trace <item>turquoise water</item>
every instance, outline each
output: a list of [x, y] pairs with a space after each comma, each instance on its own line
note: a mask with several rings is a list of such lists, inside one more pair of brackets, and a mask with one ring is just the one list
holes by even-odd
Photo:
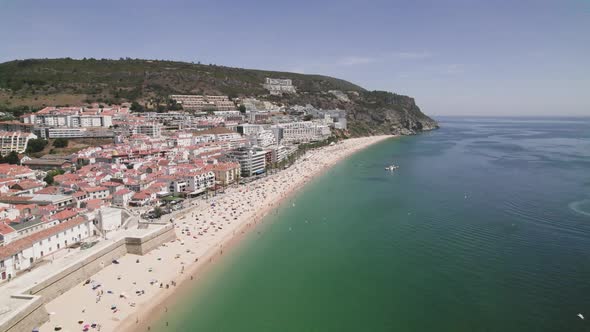
[[[441, 130], [422, 135], [386, 141], [362, 151], [334, 167], [294, 197], [295, 207], [290, 202], [261, 226], [210, 270], [192, 291], [167, 312], [155, 330], [169, 331], [590, 331], [590, 119], [533, 119], [441, 118]], [[401, 166], [392, 174], [383, 169], [392, 162]], [[588, 320], [578, 319], [577, 313], [584, 313]]]

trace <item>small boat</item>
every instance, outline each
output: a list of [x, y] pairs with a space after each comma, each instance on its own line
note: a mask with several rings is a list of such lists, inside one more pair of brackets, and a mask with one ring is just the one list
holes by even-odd
[[399, 166], [395, 165], [391, 165], [384, 168], [386, 169], [384, 170], [393, 171], [397, 169], [399, 169]]

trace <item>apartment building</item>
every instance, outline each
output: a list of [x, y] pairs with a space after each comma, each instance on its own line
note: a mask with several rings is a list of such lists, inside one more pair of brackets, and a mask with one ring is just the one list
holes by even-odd
[[292, 79], [284, 79], [266, 78], [265, 83], [263, 87], [268, 90], [271, 95], [279, 95], [285, 93], [296, 93], [296, 90], [292, 83]]
[[279, 142], [290, 143], [300, 143], [325, 140], [330, 136], [331, 132], [329, 126], [324, 124], [310, 121], [303, 121], [299, 122], [293, 122], [277, 124], [273, 126], [274, 132]]
[[51, 107], [47, 107], [35, 113], [27, 114], [21, 117], [22, 122], [26, 124], [31, 124], [42, 127], [66, 127], [75, 128], [98, 127], [108, 128], [108, 127], [112, 126], [112, 116], [103, 114], [101, 110], [91, 111], [86, 110], [82, 107], [67, 107], [61, 108]]
[[25, 153], [29, 140], [38, 138], [37, 136], [31, 133], [19, 132], [8, 132], [0, 131], [0, 154], [4, 156], [8, 154], [13, 151], [19, 153]]
[[132, 133], [134, 134], [145, 135], [147, 136], [156, 138], [161, 136], [162, 125], [159, 123], [143, 123], [145, 124], [140, 124], [133, 127], [132, 129]]
[[169, 98], [176, 101], [182, 105], [184, 110], [201, 112], [199, 111], [235, 111], [236, 107], [234, 103], [226, 96], [219, 96], [197, 95], [170, 95]]
[[232, 160], [240, 164], [241, 172], [241, 176], [244, 177], [261, 174], [264, 173], [266, 166], [266, 151], [258, 148], [250, 148], [242, 147], [229, 152], [228, 157]]
[[213, 165], [212, 169], [215, 174], [216, 185], [217, 184], [222, 186], [226, 186], [239, 181], [241, 169], [240, 168], [240, 164], [236, 162], [226, 162], [224, 163], [217, 163]]

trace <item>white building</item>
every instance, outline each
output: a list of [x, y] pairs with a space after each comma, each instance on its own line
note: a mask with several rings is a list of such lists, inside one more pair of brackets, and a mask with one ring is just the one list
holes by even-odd
[[264, 173], [266, 166], [266, 151], [261, 149], [253, 148], [247, 148], [239, 148], [228, 153], [228, 157], [234, 161], [238, 162], [240, 164], [241, 172], [241, 177], [246, 177], [259, 174]]
[[293, 122], [277, 124], [273, 126], [274, 132], [279, 142], [286, 143], [300, 143], [325, 140], [330, 136], [331, 132], [329, 126], [324, 124], [310, 121], [304, 121], [300, 122]]
[[132, 191], [126, 188], [118, 190], [114, 193], [112, 199], [113, 205], [125, 208], [129, 206], [129, 202], [130, 202], [135, 192]]
[[245, 123], [243, 124], [239, 124], [237, 127], [237, 132], [245, 136], [248, 136], [253, 134], [257, 134], [259, 132], [264, 130], [264, 126], [259, 124], [251, 124]]
[[107, 128], [112, 126], [112, 116], [103, 114], [101, 109], [93, 110], [92, 111], [86, 110], [82, 107], [65, 107], [61, 108], [51, 107], [47, 107], [35, 113], [27, 114], [22, 117], [22, 121], [25, 123], [43, 127], [68, 127], [73, 128], [100, 127]]
[[105, 233], [119, 229], [122, 225], [122, 210], [117, 208], [103, 207], [99, 209], [97, 214], [98, 228], [104, 233]]
[[226, 96], [215, 96], [193, 95], [170, 95], [169, 98], [173, 100], [182, 105], [184, 110], [197, 111], [234, 111], [236, 108], [235, 104]]
[[156, 138], [160, 137], [161, 135], [162, 124], [156, 122], [154, 123], [150, 123], [140, 124], [134, 127], [132, 131], [133, 134], [138, 134]]
[[292, 85], [292, 79], [282, 79], [266, 78], [265, 83], [263, 87], [268, 90], [271, 95], [278, 95], [284, 93], [296, 93], [295, 86]]
[[277, 144], [277, 141], [273, 131], [265, 129], [255, 134], [250, 136], [250, 141], [252, 145], [258, 146], [264, 148], [266, 148]]
[[31, 133], [19, 132], [10, 132], [0, 131], [0, 154], [4, 156], [13, 151], [20, 153], [24, 153], [27, 147], [29, 140], [38, 138], [37, 136]]
[[0, 280], [3, 281], [13, 278], [21, 271], [28, 269], [38, 261], [52, 254], [73, 244], [78, 243], [92, 235], [92, 223], [82, 216], [77, 217], [57, 224], [53, 226], [13, 241], [0, 247]]

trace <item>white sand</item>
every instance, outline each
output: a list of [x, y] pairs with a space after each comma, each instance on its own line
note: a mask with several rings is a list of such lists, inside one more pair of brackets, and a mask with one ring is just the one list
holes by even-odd
[[[40, 331], [53, 331], [55, 326], [61, 326], [63, 331], [82, 331], [85, 324], [99, 323], [101, 331], [126, 331], [144, 330], [158, 315], [168, 309], [160, 306], [164, 299], [172, 295], [182, 281], [196, 280], [202, 268], [217, 257], [224, 250], [229, 250], [230, 241], [249, 229], [251, 224], [256, 222], [280, 203], [282, 199], [343, 158], [361, 149], [392, 136], [377, 136], [345, 140], [341, 143], [311, 152], [288, 169], [246, 185], [226, 189], [224, 193], [208, 200], [196, 199], [187, 203], [192, 205], [174, 216], [178, 239], [162, 246], [143, 256], [127, 254], [119, 259], [120, 264], [109, 265], [91, 278], [94, 282], [102, 285], [93, 291], [92, 284], [76, 286], [46, 305], [47, 311], [51, 313], [49, 321], [41, 327]], [[111, 306], [116, 306], [116, 310], [111, 310]], [[91, 332], [99, 329], [90, 328]]]

